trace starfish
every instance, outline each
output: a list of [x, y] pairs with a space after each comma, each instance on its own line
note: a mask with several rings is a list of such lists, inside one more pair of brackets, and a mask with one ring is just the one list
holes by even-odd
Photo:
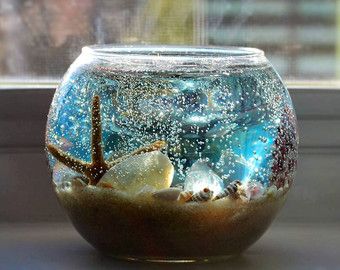
[[132, 156], [137, 155], [148, 152], [160, 150], [166, 146], [166, 141], [157, 141], [147, 146], [138, 149], [130, 153], [115, 160], [109, 162], [105, 161], [103, 152], [102, 143], [102, 134], [100, 108], [100, 99], [98, 95], [94, 95], [92, 102], [92, 113], [91, 118], [92, 122], [91, 137], [91, 161], [90, 163], [77, 159], [73, 157], [67, 153], [61, 150], [56, 146], [52, 144], [47, 144], [47, 148], [54, 158], [55, 158], [60, 162], [71, 168], [71, 169], [84, 175], [89, 179], [89, 185], [96, 185], [104, 174], [112, 167], [122, 161]]

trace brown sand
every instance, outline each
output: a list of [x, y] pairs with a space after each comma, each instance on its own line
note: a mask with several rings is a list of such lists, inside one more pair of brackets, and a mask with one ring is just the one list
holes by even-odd
[[97, 249], [111, 256], [128, 259], [132, 258], [144, 260], [200, 260], [217, 258], [240, 253], [257, 240], [266, 230], [283, 204], [286, 197], [285, 192], [280, 195], [272, 196], [265, 196], [259, 200], [247, 202], [240, 200], [235, 201], [224, 199], [202, 203], [184, 203], [160, 201], [147, 194], [132, 198], [120, 192], [105, 188], [100, 188], [91, 186], [79, 187], [74, 186], [65, 189], [57, 188], [57, 195], [62, 205], [66, 210], [75, 227], [84, 238]]

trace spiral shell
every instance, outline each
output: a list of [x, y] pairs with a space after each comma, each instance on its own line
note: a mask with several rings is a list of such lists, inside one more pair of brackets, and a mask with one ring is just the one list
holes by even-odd
[[238, 180], [234, 180], [236, 181], [232, 181], [222, 192], [215, 196], [214, 200], [216, 200], [229, 196], [236, 198], [240, 197], [239, 196], [238, 192], [240, 187], [243, 184]]
[[190, 201], [193, 195], [193, 192], [191, 191], [182, 191], [179, 196], [178, 199], [179, 202], [183, 202], [184, 203]]
[[212, 191], [208, 188], [204, 188], [204, 189], [200, 191], [197, 193], [193, 194], [189, 201], [200, 202], [205, 202], [211, 200], [213, 195], [213, 191]]

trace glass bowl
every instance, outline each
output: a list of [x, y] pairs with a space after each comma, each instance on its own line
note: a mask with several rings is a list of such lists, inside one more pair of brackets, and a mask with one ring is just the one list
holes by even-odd
[[128, 46], [97, 45], [84, 47], [81, 54], [70, 67], [56, 91], [48, 117], [46, 136], [46, 148], [57, 197], [79, 233], [93, 246], [104, 253], [118, 258], [138, 260], [179, 262], [207, 261], [239, 254], [257, 240], [266, 230], [283, 204], [294, 177], [296, 167], [298, 139], [295, 114], [289, 94], [278, 75], [265, 57], [263, 51], [252, 48], [229, 47], [225, 48], [206, 47]]

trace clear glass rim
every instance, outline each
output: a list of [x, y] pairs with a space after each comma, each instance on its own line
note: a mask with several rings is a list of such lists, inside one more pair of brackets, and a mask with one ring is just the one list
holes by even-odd
[[249, 66], [260, 65], [268, 62], [263, 51], [259, 49], [250, 47], [240, 47], [188, 46], [160, 45], [122, 45], [107, 44], [103, 45], [93, 45], [82, 47], [82, 54], [98, 60], [110, 66], [110, 70], [133, 71], [137, 72], [142, 71], [153, 71], [160, 72], [164, 71], [171, 72], [198, 72], [219, 71], [228, 69], [237, 66]]
[[100, 56], [118, 56], [145, 57], [153, 58], [154, 57], [160, 57], [177, 58], [181, 59], [186, 58], [228, 58], [251, 57], [259, 57], [264, 55], [264, 51], [251, 47], [238, 47], [234, 46], [222, 47], [209, 46], [205, 47], [201, 46], [183, 46], [161, 45], [122, 45], [107, 44], [103, 45], [91, 45], [83, 47], [81, 51]]

